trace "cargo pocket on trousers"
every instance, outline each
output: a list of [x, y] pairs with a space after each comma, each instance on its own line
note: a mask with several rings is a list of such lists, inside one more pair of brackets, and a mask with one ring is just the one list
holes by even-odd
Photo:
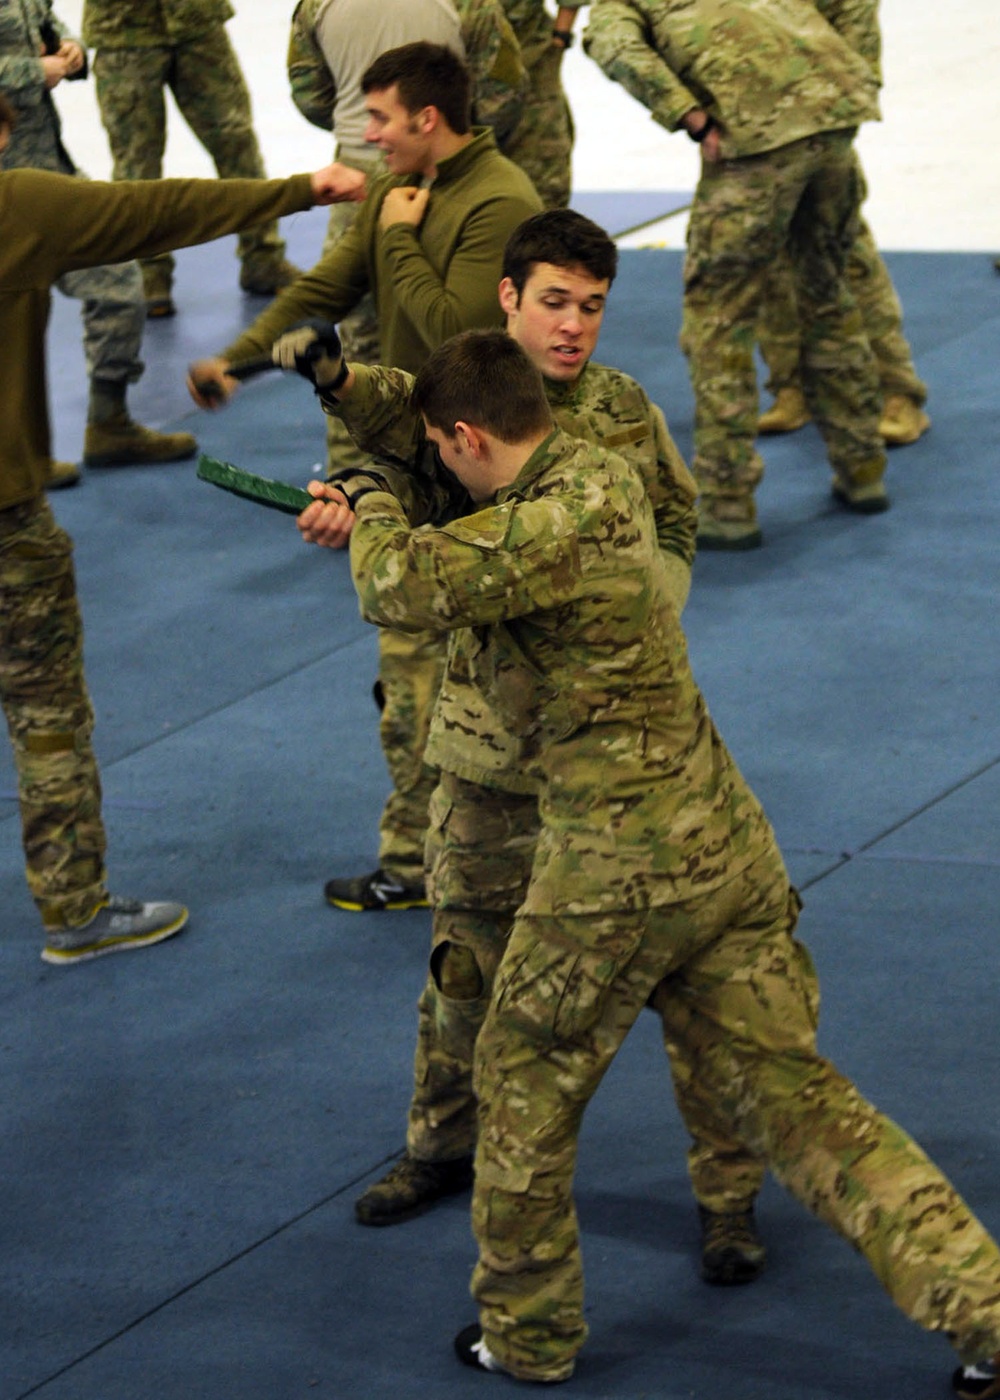
[[513, 939], [500, 970], [495, 999], [496, 1018], [539, 1043], [548, 1045], [582, 1039], [602, 1018], [612, 989], [632, 960], [641, 940], [641, 930], [629, 929], [598, 948], [571, 946], [537, 937], [520, 950]]

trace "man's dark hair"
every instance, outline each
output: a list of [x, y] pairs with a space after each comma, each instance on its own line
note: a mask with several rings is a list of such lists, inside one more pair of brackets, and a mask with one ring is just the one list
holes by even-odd
[[14, 108], [7, 98], [2, 94], [0, 94], [0, 126], [5, 126], [12, 130], [16, 126], [17, 120], [17, 116]]
[[618, 255], [616, 246], [604, 229], [578, 212], [567, 208], [557, 208], [531, 216], [517, 227], [511, 235], [504, 250], [502, 275], [512, 281], [520, 297], [534, 265], [546, 263], [562, 268], [583, 267], [594, 279], [613, 281], [617, 272]]
[[463, 421], [487, 431], [504, 443], [518, 443], [538, 432], [547, 432], [554, 426], [541, 375], [518, 344], [504, 330], [469, 330], [451, 338], [432, 353], [416, 377], [411, 398], [412, 407], [433, 427], [452, 437], [456, 422]]
[[435, 107], [444, 117], [453, 132], [462, 136], [470, 130], [470, 80], [468, 70], [460, 58], [447, 46], [421, 41], [404, 45], [383, 53], [371, 64], [362, 77], [361, 84], [363, 93], [386, 90], [396, 85], [400, 102], [412, 116], [429, 106]]

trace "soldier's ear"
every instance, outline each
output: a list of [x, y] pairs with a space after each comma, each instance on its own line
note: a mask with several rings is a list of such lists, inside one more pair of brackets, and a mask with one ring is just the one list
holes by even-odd
[[506, 315], [510, 315], [519, 309], [520, 296], [514, 283], [510, 277], [503, 277], [499, 285], [498, 294], [500, 307]]

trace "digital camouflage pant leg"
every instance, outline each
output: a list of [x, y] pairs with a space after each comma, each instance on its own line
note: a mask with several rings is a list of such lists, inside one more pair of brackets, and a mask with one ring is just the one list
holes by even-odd
[[[897, 393], [923, 405], [928, 391], [916, 372], [911, 350], [902, 327], [902, 307], [868, 224], [862, 222], [846, 263], [847, 282], [860, 310], [864, 327], [875, 357], [883, 398]], [[787, 256], [782, 254], [771, 271], [764, 291], [758, 332], [761, 352], [769, 371], [767, 387], [774, 396], [783, 388], [802, 389], [800, 368], [801, 328], [792, 275]]]
[[89, 377], [122, 384], [134, 383], [141, 377], [144, 367], [140, 352], [146, 316], [143, 282], [138, 263], [131, 262], [83, 269], [63, 274], [54, 284], [61, 293], [81, 302], [81, 316], [84, 328], [83, 347]]
[[379, 628], [379, 680], [384, 702], [380, 720], [381, 743], [393, 788], [385, 804], [380, 823], [379, 866], [407, 886], [421, 885], [424, 878], [424, 855], [430, 799], [437, 782], [437, 771], [423, 762], [430, 722], [442, 678], [446, 651], [446, 634], [428, 631], [404, 633], [387, 628]]
[[[253, 126], [249, 91], [237, 58], [222, 24], [201, 34], [197, 41], [173, 47], [102, 49], [97, 53], [93, 66], [98, 103], [113, 155], [115, 179], [160, 179], [166, 140], [165, 86], [171, 90], [183, 117], [211, 158], [220, 178], [263, 178], [266, 172]], [[238, 242], [239, 259], [270, 265], [282, 259], [285, 246], [274, 220], [241, 232]], [[174, 259], [168, 254], [144, 263], [154, 277], [165, 277], [168, 289]]]
[[498, 974], [492, 1004], [477, 1044], [475, 1086], [481, 1108], [472, 1219], [480, 1253], [472, 1284], [487, 1345], [504, 1366], [527, 1380], [566, 1376], [585, 1337], [582, 1270], [572, 1192], [577, 1138], [584, 1110], [630, 1027], [652, 993], [663, 1020], [666, 1046], [693, 1069], [690, 1090], [728, 1120], [735, 1135], [749, 1143], [794, 1195], [859, 1249], [897, 1304], [920, 1326], [947, 1334], [964, 1360], [990, 1354], [1000, 1346], [1000, 1251], [948, 1182], [905, 1132], [874, 1109], [814, 1048], [818, 992], [809, 954], [793, 937], [798, 904], [776, 850], [721, 889], [679, 906], [587, 919], [518, 918]]
[[[537, 798], [468, 782], [444, 771], [431, 800], [427, 852], [428, 893], [434, 912], [430, 972], [419, 1003], [413, 1096], [409, 1113], [408, 1152], [423, 1160], [449, 1160], [475, 1150], [476, 1112], [472, 1076], [475, 1042], [490, 1002], [496, 970], [509, 938], [516, 912], [526, 897], [539, 830]], [[713, 1211], [734, 1211], [751, 1206], [762, 1185], [763, 1169], [698, 1095], [689, 1092], [691, 1075], [678, 1048], [674, 1076], [678, 1104], [693, 1142], [688, 1162], [695, 1199]]]
[[46, 927], [57, 928], [84, 922], [104, 895], [105, 834], [101, 816], [101, 783], [91, 744], [92, 712], [83, 672], [82, 627], [77, 601], [70, 538], [55, 522], [47, 504], [40, 501], [0, 511], [0, 695], [11, 738], [17, 773], [27, 880]]
[[689, 221], [681, 344], [688, 358], [695, 398], [694, 472], [705, 503], [747, 500], [762, 477], [764, 467], [755, 446], [758, 399], [753, 354], [764, 291], [773, 260], [787, 247], [804, 331], [802, 351], [803, 388], [837, 477], [856, 487], [879, 480], [885, 469], [885, 451], [877, 430], [881, 400], [875, 363], [857, 306], [847, 287], [844, 267], [857, 227], [861, 183], [848, 133], [830, 133], [800, 141], [758, 157], [704, 164]]
[[544, 46], [533, 45], [522, 54], [529, 76], [530, 86], [524, 114], [513, 134], [504, 144], [503, 153], [525, 171], [532, 181], [546, 209], [567, 207], [571, 193], [571, 159], [574, 134], [571, 112], [562, 85], [560, 76], [562, 48], [548, 40]]
[[[338, 325], [345, 357], [349, 361], [372, 365], [381, 363], [378, 323], [374, 296], [369, 292]], [[330, 472], [348, 467], [363, 467], [371, 457], [358, 448], [343, 422], [333, 414], [326, 414], [327, 464]], [[332, 205], [322, 251], [324, 257], [332, 250], [353, 224], [360, 206], [350, 201]], [[384, 168], [380, 162], [350, 159], [343, 162], [364, 171], [370, 176], [377, 174]], [[338, 151], [336, 159], [343, 159]]]

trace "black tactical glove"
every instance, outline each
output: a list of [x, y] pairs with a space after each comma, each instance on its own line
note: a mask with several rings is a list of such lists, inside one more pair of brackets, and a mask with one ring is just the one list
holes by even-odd
[[336, 488], [343, 494], [351, 510], [355, 511], [357, 502], [366, 494], [373, 492], [385, 492], [395, 494], [386, 478], [372, 471], [361, 468], [346, 468], [333, 474], [327, 479], [327, 484]]
[[294, 370], [312, 383], [317, 393], [334, 393], [347, 378], [348, 368], [344, 359], [341, 341], [335, 326], [330, 322], [316, 320], [303, 323], [290, 329], [273, 344], [271, 353], [274, 364], [286, 370]]

